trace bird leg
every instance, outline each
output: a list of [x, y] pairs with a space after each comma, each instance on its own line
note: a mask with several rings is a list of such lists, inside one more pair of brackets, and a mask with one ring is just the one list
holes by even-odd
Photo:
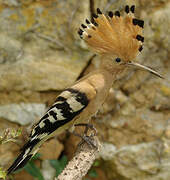
[[[81, 138], [83, 141], [82, 143], [81, 141], [79, 145], [80, 145], [84, 142], [85, 142], [91, 147], [96, 148], [98, 147], [92, 142], [94, 142], [93, 137], [97, 135], [97, 131], [96, 129], [92, 124], [80, 123], [81, 124], [76, 124], [73, 126], [85, 126], [85, 131], [84, 129], [83, 135], [81, 135], [75, 132], [71, 132], [72, 134], [76, 136]], [[93, 130], [95, 132], [89, 135], [87, 134], [89, 129]]]

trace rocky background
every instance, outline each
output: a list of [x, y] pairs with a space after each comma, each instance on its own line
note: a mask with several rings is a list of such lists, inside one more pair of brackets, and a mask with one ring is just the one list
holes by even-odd
[[[0, 135], [3, 136], [5, 132], [21, 128], [23, 132], [15, 141], [0, 145], [0, 167], [7, 168], [12, 162], [27, 139], [32, 126], [55, 100], [56, 96], [65, 88], [72, 84], [83, 75], [96, 68], [98, 64], [98, 57], [89, 52], [85, 44], [79, 38], [77, 34], [77, 30], [86, 17], [90, 18], [93, 11], [98, 7], [105, 12], [118, 9], [122, 10], [127, 1], [123, 0], [86, 0], [82, 1], [78, 0], [0, 0]], [[132, 1], [129, 0], [128, 3], [137, 5], [136, 15], [145, 21], [145, 29], [144, 33], [145, 37], [144, 49], [138, 59], [139, 62], [152, 67], [160, 72], [166, 79], [162, 80], [146, 72], [130, 69], [128, 73], [115, 82], [114, 86], [110, 91], [109, 97], [93, 121], [98, 130], [98, 135], [102, 145], [98, 161], [99, 165], [96, 169], [98, 178], [87, 177], [88, 179], [97, 180], [170, 180], [170, 64], [169, 56], [170, 50], [170, 0], [140, 0]], [[73, 136], [63, 133], [63, 135], [49, 140], [40, 150], [41, 155], [40, 160], [36, 160], [36, 165], [41, 168], [45, 180], [52, 180], [55, 174], [55, 170], [49, 165], [49, 159], [56, 159], [63, 154], [71, 158], [79, 139]], [[30, 180], [34, 178], [25, 171], [13, 175], [15, 180]]]

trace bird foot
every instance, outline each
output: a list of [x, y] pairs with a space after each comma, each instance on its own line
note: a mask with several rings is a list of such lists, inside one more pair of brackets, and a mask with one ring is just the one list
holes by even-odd
[[97, 147], [94, 143], [94, 138], [93, 140], [94, 135], [95, 134], [93, 134], [89, 136], [85, 134], [83, 136], [75, 132], [72, 132], [72, 134], [76, 136], [81, 138], [82, 140], [79, 144], [79, 146], [85, 142], [92, 148], [97, 148]]
[[[73, 125], [76, 126], [85, 126], [85, 131], [84, 129], [83, 135], [77, 133], [73, 131], [74, 132], [69, 132], [76, 136], [81, 138], [81, 139], [84, 141], [80, 142], [79, 146], [80, 145], [84, 142], [86, 142], [90, 147], [97, 148], [97, 146], [92, 142], [94, 142], [93, 137], [97, 135], [97, 130], [92, 124], [80, 123], [78, 124]], [[90, 135], [88, 135], [88, 131], [89, 129], [93, 130], [93, 133], [90, 133]]]

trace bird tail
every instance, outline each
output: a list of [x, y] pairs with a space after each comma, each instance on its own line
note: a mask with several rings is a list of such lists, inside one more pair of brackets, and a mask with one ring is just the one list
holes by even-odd
[[34, 147], [38, 144], [38, 141], [33, 141], [36, 140], [35, 138], [32, 142], [31, 140], [26, 143], [21, 150], [21, 153], [20, 154], [10, 167], [8, 168], [7, 173], [8, 175], [13, 172], [25, 166], [25, 165], [33, 156], [38, 150], [39, 149]]

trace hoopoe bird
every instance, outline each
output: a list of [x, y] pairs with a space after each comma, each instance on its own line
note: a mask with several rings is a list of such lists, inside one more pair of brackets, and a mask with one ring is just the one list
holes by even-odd
[[86, 18], [86, 24], [81, 24], [82, 28], [77, 32], [80, 36], [91, 49], [100, 56], [100, 67], [95, 71], [90, 73], [81, 79], [69, 88], [65, 90], [59, 95], [54, 103], [40, 120], [34, 127], [30, 135], [30, 139], [23, 147], [20, 154], [7, 171], [8, 174], [12, 173], [25, 165], [38, 150], [43, 143], [52, 136], [57, 135], [66, 130], [79, 123], [86, 122], [88, 123], [92, 116], [94, 116], [104, 102], [113, 83], [128, 66], [134, 66], [148, 71], [162, 78], [160, 74], [150, 68], [135, 62], [134, 61], [138, 54], [138, 53], [142, 51], [142, 45], [144, 41], [144, 37], [141, 35], [144, 27], [144, 21], [134, 17], [135, 5], [130, 6], [126, 5], [124, 16], [120, 16], [119, 10], [114, 13], [112, 11], [108, 12], [108, 15], [104, 15], [98, 7], [97, 10], [97, 14], [93, 14], [93, 19], [91, 22]]

